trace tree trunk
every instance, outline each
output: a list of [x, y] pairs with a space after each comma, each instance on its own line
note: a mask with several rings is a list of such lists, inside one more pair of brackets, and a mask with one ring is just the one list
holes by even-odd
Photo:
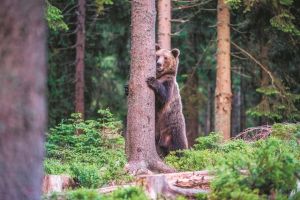
[[159, 44], [161, 48], [167, 49], [171, 49], [171, 0], [159, 0], [157, 1], [158, 5], [158, 44]]
[[149, 77], [155, 77], [156, 71], [155, 46], [155, 0], [150, 0], [146, 1], [142, 0], [132, 0], [131, 21], [131, 63], [129, 87], [127, 125], [127, 131], [126, 146], [130, 163], [125, 167], [132, 173], [147, 173], [148, 169], [162, 171], [174, 171], [163, 163], [156, 152], [155, 141], [155, 97], [153, 92], [147, 85], [145, 80]]
[[84, 106], [84, 70], [85, 66], [84, 64], [85, 44], [85, 10], [86, 0], [78, 0], [77, 24], [76, 43], [76, 65], [75, 86], [75, 112], [80, 113], [81, 113], [83, 120], [84, 118], [84, 111], [85, 113]]
[[19, 1], [17, 0], [2, 0], [0, 8], [0, 95], [0, 103], [1, 107], [0, 118], [0, 175], [1, 179], [0, 184], [0, 199], [15, 200], [36, 200], [41, 198], [43, 171], [43, 144], [46, 122], [46, 105], [45, 97], [46, 75], [46, 50], [45, 46], [46, 38], [44, 22], [44, 13], [43, 11], [44, 1], [36, 0]]
[[[264, 42], [260, 42], [260, 56], [261, 62], [264, 66], [268, 66], [268, 53], [269, 49], [268, 45]], [[260, 84], [262, 88], [265, 88], [269, 86], [270, 84], [270, 79], [268, 74], [265, 70], [261, 69], [261, 80]], [[266, 125], [270, 123], [270, 121], [267, 117], [263, 116], [261, 117], [260, 118], [260, 125]], [[268, 99], [266, 96], [267, 95], [261, 95], [261, 102], [266, 102], [264, 103], [269, 104]], [[269, 109], [269, 106], [265, 106], [268, 107]]]
[[189, 147], [193, 146], [195, 142], [195, 140], [199, 135], [199, 121], [200, 97], [198, 91], [198, 79], [197, 74], [192, 72], [192, 73], [189, 77], [182, 94], [184, 98], [183, 98], [185, 118], [186, 126], [186, 131], [188, 142]]
[[241, 92], [240, 83], [237, 88], [236, 88], [233, 96], [232, 113], [232, 117], [231, 121], [232, 125], [232, 135], [233, 137], [237, 135], [241, 130]]
[[[241, 89], [241, 106], [240, 110], [241, 114], [241, 118], [240, 123], [241, 121], [240, 127], [241, 127], [240, 129], [241, 131], [245, 129], [247, 125], [246, 124], [246, 97], [245, 99], [247, 88], [245, 84], [245, 81], [243, 77], [241, 77], [241, 84], [240, 82], [241, 86], [240, 85]], [[244, 70], [243, 67], [241, 73], [244, 74]]]
[[213, 93], [211, 85], [211, 83], [207, 83], [207, 101], [206, 106], [205, 123], [205, 134], [208, 135], [213, 129], [212, 124], [213, 126], [213, 97]]
[[217, 48], [218, 48], [217, 53], [217, 69], [216, 80], [215, 103], [215, 131], [220, 132], [223, 136], [223, 140], [230, 140], [231, 120], [231, 104], [232, 100], [231, 99], [232, 96], [231, 87], [230, 58], [230, 26], [229, 28], [230, 20], [230, 15], [228, 7], [225, 3], [225, 0], [218, 0], [217, 25], [217, 43], [218, 41]]

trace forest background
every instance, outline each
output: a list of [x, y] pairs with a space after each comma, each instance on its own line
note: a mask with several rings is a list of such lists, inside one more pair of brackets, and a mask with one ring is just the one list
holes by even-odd
[[[231, 133], [232, 137], [248, 127], [270, 124], [277, 122], [294, 122], [299, 120], [299, 82], [300, 78], [299, 61], [300, 50], [299, 45], [299, 2], [295, 1], [258, 2], [250, 0], [246, 1], [229, 1], [231, 20], [231, 64], [232, 96]], [[122, 1], [98, 0], [94, 1], [87, 0], [86, 5], [85, 25], [84, 72], [84, 114], [87, 119], [96, 118], [98, 110], [108, 108], [121, 120], [125, 122], [127, 107], [126, 98], [124, 94], [124, 86], [129, 79], [130, 57], [130, 1]], [[217, 2], [209, 0], [205, 1], [186, 1], [174, 0], [172, 4], [172, 46], [181, 49], [179, 72], [177, 79], [180, 85], [182, 99], [188, 134], [197, 134], [191, 137], [203, 136], [214, 130], [214, 101], [216, 81], [217, 23]], [[75, 111], [76, 103], [75, 99], [76, 69], [78, 44], [76, 40], [78, 25], [77, 1], [54, 1], [47, 1], [47, 18], [50, 30], [48, 40], [49, 51], [48, 88], [49, 127], [52, 127]]]

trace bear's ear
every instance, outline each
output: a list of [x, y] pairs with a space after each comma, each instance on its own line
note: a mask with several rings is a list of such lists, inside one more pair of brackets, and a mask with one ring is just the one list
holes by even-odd
[[176, 58], [180, 55], [180, 50], [176, 48], [171, 50], [172, 55]]
[[155, 44], [156, 51], [160, 50], [162, 48], [157, 44]]

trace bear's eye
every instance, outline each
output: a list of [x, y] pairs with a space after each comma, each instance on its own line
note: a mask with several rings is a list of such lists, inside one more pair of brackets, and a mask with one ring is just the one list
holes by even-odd
[[169, 58], [166, 56], [164, 56], [164, 60], [167, 60]]

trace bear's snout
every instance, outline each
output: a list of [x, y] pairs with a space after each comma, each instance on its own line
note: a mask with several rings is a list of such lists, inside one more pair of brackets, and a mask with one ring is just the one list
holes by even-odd
[[158, 72], [159, 72], [163, 71], [162, 64], [163, 63], [157, 62], [156, 67]]

